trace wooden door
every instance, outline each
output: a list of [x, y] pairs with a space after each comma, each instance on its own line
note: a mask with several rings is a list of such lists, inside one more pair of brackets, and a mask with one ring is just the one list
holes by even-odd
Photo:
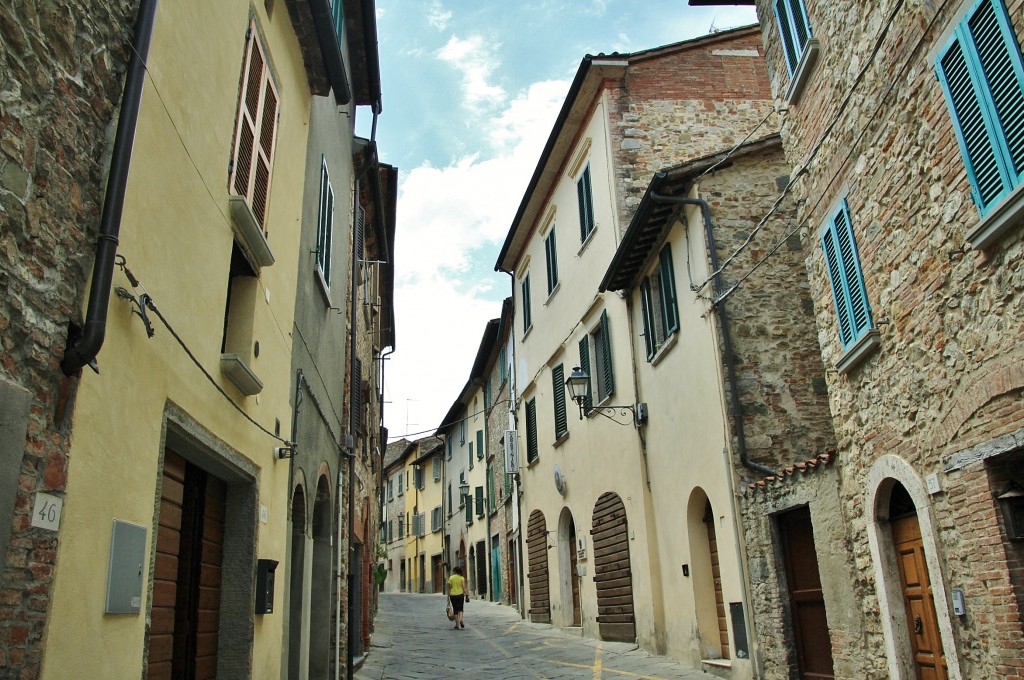
[[530, 588], [529, 614], [531, 622], [542, 623], [550, 623], [550, 597], [548, 563], [548, 554], [546, 524], [543, 513], [536, 509], [530, 516], [528, 524], [528, 571], [527, 576]]
[[168, 449], [165, 453], [155, 564], [151, 627], [149, 637], [148, 678], [180, 678], [200, 680], [216, 677], [219, 636], [219, 617], [224, 528], [226, 485]]
[[706, 506], [704, 518], [708, 539], [708, 544], [714, 584], [714, 590], [719, 638], [719, 646], [722, 659], [730, 659], [730, 648], [727, 617], [724, 599], [724, 594], [719, 556], [717, 542], [717, 536], [713, 510], [709, 501]]
[[570, 567], [570, 577], [572, 597], [572, 610], [573, 614], [572, 623], [573, 626], [581, 626], [581, 619], [580, 581], [578, 574], [578, 556], [576, 546], [576, 538], [575, 525], [571, 522], [571, 527], [569, 539]]
[[613, 493], [606, 493], [600, 497], [595, 506], [591, 533], [594, 552], [594, 580], [596, 584], [599, 632], [602, 639], [633, 642], [636, 638], [629, 551], [628, 527], [625, 509], [620, 497]]
[[813, 530], [809, 508], [805, 507], [781, 514], [778, 523], [782, 541], [784, 563], [789, 594], [790, 613], [797, 656], [798, 676], [802, 680], [821, 680], [834, 678], [834, 670], [829, 631], [813, 536]]
[[516, 564], [515, 557], [516, 553], [514, 540], [510, 539], [508, 545], [507, 557], [509, 569], [508, 590], [511, 604], [517, 604], [517, 589], [518, 573], [515, 566]]
[[943, 651], [918, 518], [915, 514], [891, 521], [891, 526], [899, 570], [916, 677], [922, 680], [946, 680], [949, 676]]
[[443, 574], [443, 566], [442, 555], [432, 556], [433, 588], [434, 593], [444, 593], [445, 581]]

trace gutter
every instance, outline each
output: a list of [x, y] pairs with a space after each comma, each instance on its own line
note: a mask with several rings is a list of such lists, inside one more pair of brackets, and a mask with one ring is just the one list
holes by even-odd
[[[333, 15], [328, 0], [309, 0], [309, 5], [328, 76], [334, 93], [336, 103], [340, 105], [347, 104], [351, 101], [351, 91], [346, 72], [340, 46], [340, 37], [336, 34]], [[342, 0], [333, 0], [339, 2]]]
[[151, 40], [157, 4], [157, 0], [142, 0], [137, 17], [131, 53], [125, 81], [101, 218], [85, 322], [80, 333], [69, 333], [67, 345], [59, 366], [66, 376], [74, 376], [83, 366], [88, 365], [98, 373], [96, 358], [103, 344], [116, 254], [127, 183], [145, 76], [145, 65]]

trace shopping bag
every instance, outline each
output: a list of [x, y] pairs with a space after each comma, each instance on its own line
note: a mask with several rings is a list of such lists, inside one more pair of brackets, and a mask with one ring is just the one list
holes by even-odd
[[455, 614], [452, 603], [450, 599], [448, 599], [446, 609], [446, 614], [449, 621], [453, 621], [455, 618]]

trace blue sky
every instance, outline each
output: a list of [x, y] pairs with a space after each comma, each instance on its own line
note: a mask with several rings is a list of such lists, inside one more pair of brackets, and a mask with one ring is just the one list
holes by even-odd
[[[510, 277], [493, 272], [495, 260], [574, 74], [585, 54], [640, 51], [757, 21], [752, 7], [691, 8], [682, 0], [594, 0], [585, 3], [562, 0], [376, 0], [383, 103], [376, 136], [382, 161], [398, 167], [400, 177], [396, 242], [396, 350], [385, 369], [385, 423], [392, 437], [436, 430], [467, 379], [486, 321], [499, 316], [501, 300], [511, 294]], [[356, 132], [369, 136], [369, 116], [361, 110]]]

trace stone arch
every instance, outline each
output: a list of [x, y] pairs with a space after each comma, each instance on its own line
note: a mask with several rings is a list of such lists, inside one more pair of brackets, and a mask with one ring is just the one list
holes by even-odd
[[551, 615], [548, 567], [548, 552], [546, 522], [543, 512], [535, 509], [530, 515], [527, 527], [528, 571], [527, 575], [530, 592], [530, 603], [529, 614], [531, 622], [544, 623], [551, 623]]
[[622, 500], [616, 493], [606, 492], [598, 500], [594, 508], [591, 532], [594, 556], [594, 580], [596, 584], [599, 634], [602, 639], [635, 642], [636, 633], [629, 548], [629, 535], [626, 511]]
[[576, 544], [577, 534], [575, 522], [571, 510], [567, 507], [563, 507], [559, 518], [557, 534], [557, 554], [560, 598], [562, 625], [579, 627], [582, 623], [580, 597], [580, 585], [577, 573], [577, 557]]
[[689, 542], [691, 582], [695, 607], [695, 616], [700, 643], [701, 659], [729, 658], [729, 640], [720, 569], [718, 562], [718, 548], [713, 509], [706, 492], [697, 486], [691, 492], [686, 511], [687, 534]]
[[[893, 491], [897, 484], [907, 491], [916, 510], [929, 575], [933, 592], [946, 593], [948, 588], [941, 565], [937, 525], [931, 503], [922, 479], [910, 464], [897, 455], [889, 454], [877, 459], [867, 475], [866, 498], [871, 513], [867, 529], [874, 568], [880, 618], [883, 628], [890, 677], [896, 680], [909, 680], [916, 676], [911, 661], [911, 644], [905, 624], [906, 614], [891, 526], [889, 520], [889, 507]], [[952, 618], [946, 597], [933, 598], [942, 645], [946, 658], [950, 678], [961, 680], [959, 656], [953, 635]]]

